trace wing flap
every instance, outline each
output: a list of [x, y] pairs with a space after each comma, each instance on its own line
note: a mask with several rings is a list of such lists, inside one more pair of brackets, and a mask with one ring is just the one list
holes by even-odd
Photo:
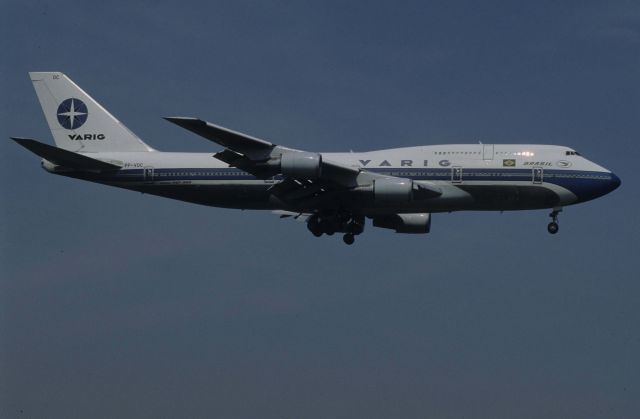
[[359, 168], [323, 159], [322, 164], [322, 178], [347, 187], [353, 187], [357, 185], [357, 178], [361, 171]]

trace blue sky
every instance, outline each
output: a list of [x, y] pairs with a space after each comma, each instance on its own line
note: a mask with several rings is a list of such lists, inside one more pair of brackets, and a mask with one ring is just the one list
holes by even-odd
[[[640, 231], [637, 162], [640, 133], [640, 5], [631, 1], [503, 2], [239, 2], [22, 2], [9, 0], [2, 3], [0, 149], [0, 417], [368, 417], [523, 417], [637, 417], [640, 411], [639, 263], [636, 245]], [[39, 159], [7, 139], [11, 134], [53, 142], [26, 72], [62, 70], [154, 148], [167, 151], [217, 151], [213, 144], [160, 119], [168, 115], [195, 116], [284, 145], [314, 151], [362, 150], [454, 142], [543, 143], [571, 146], [621, 176], [622, 188], [599, 200], [564, 209], [558, 236], [546, 233], [547, 211], [435, 214], [430, 236], [405, 236], [370, 228], [349, 248], [338, 237], [314, 239], [302, 224], [267, 213], [202, 207], [49, 175], [39, 167]]]

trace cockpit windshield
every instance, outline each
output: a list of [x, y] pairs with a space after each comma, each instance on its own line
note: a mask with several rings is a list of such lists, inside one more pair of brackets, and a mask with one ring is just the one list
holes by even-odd
[[570, 150], [572, 151], [566, 151], [566, 154], [567, 156], [574, 155], [580, 156], [580, 153]]

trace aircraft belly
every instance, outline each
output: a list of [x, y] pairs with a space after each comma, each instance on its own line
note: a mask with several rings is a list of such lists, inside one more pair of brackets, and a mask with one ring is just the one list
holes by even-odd
[[438, 184], [443, 190], [442, 196], [425, 200], [415, 200], [408, 202], [385, 203], [373, 201], [354, 203], [364, 213], [368, 215], [386, 214], [390, 212], [399, 213], [434, 212], [441, 212], [475, 210], [518, 210], [550, 208], [560, 205], [567, 205], [575, 201], [575, 197], [571, 194], [565, 195], [561, 188], [552, 188], [547, 185], [497, 184], [462, 184], [458, 185], [446, 184]]
[[535, 209], [549, 208], [560, 204], [560, 198], [556, 192], [542, 185], [461, 185], [458, 187], [471, 195], [474, 201], [470, 209], [477, 210], [512, 210]]
[[[442, 195], [436, 198], [395, 202], [374, 201], [373, 196], [339, 194], [329, 199], [320, 199], [316, 202], [298, 201], [285, 202], [274, 199], [270, 191], [274, 184], [261, 181], [194, 182], [190, 181], [178, 182], [126, 182], [103, 180], [91, 175], [84, 174], [81, 178], [100, 183], [150, 194], [208, 206], [244, 209], [279, 209], [304, 212], [313, 209], [328, 209], [346, 208], [365, 214], [375, 214], [460, 211], [471, 210], [519, 210], [548, 208], [575, 203], [577, 198], [568, 190], [558, 185], [548, 183], [536, 184], [517, 182], [495, 182], [488, 184], [484, 182], [466, 182], [458, 184], [442, 181], [433, 182], [442, 190]], [[66, 176], [76, 177], [75, 173]]]
[[181, 200], [206, 205], [220, 207], [251, 209], [274, 209], [269, 203], [269, 195], [268, 188], [263, 185], [198, 185], [180, 186], [176, 187], [171, 185], [158, 185], [153, 187], [153, 192], [148, 192], [160, 195], [170, 197]]
[[[549, 208], [559, 205], [566, 204], [554, 190], [541, 185], [450, 185], [444, 185], [442, 197], [425, 200], [416, 200], [408, 202], [374, 202], [370, 200], [352, 200], [348, 199], [345, 206], [368, 213], [384, 213], [439, 212], [469, 210], [517, 210]], [[269, 185], [202, 184], [182, 185], [171, 185], [153, 184], [151, 185], [139, 185], [131, 189], [150, 194], [204, 205], [231, 208], [260, 209], [289, 209], [270, 199]]]
[[173, 185], [159, 184], [142, 184], [132, 185], [114, 184], [111, 186], [116, 186], [144, 193], [203, 205], [227, 208], [244, 209], [278, 209], [269, 202], [268, 185], [260, 184], [262, 185], [208, 184]]

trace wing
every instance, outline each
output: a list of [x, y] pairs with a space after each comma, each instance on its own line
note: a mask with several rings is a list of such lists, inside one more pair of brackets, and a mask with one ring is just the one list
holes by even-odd
[[197, 134], [226, 148], [241, 156], [245, 156], [250, 159], [255, 161], [259, 161], [269, 156], [276, 145], [267, 141], [221, 127], [197, 118], [181, 117], [166, 117], [165, 119], [179, 126]]
[[[274, 162], [284, 154], [293, 153], [298, 153], [302, 151], [276, 145], [268, 141], [222, 127], [197, 118], [185, 117], [165, 117], [166, 120], [197, 134], [224, 147], [224, 151], [215, 154], [214, 157], [231, 165], [253, 174], [259, 173], [263, 179], [275, 175], [274, 170], [269, 170], [269, 166], [273, 169], [278, 165]], [[356, 175], [360, 172], [359, 169], [329, 161], [322, 160], [322, 170], [325, 178], [341, 180], [341, 178]]]
[[[271, 193], [285, 205], [297, 208], [313, 208], [332, 200], [339, 200], [341, 195], [372, 185], [376, 179], [389, 179], [389, 176], [374, 173], [327, 159], [319, 153], [312, 153], [280, 146], [271, 142], [221, 127], [197, 118], [181, 117], [167, 117], [165, 119], [224, 147], [223, 151], [216, 153], [214, 157], [262, 179], [266, 179], [276, 176], [283, 176], [282, 181], [273, 185]], [[441, 194], [440, 189], [431, 184], [420, 184], [415, 188], [423, 193], [437, 196]]]

